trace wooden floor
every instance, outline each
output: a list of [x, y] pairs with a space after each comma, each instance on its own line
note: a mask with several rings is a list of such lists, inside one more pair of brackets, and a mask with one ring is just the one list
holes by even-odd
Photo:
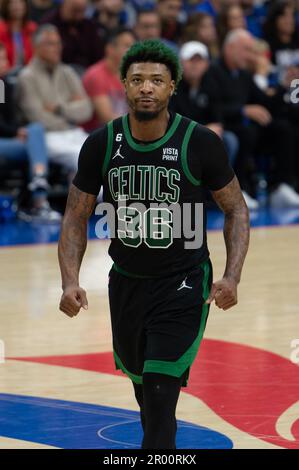
[[[252, 230], [250, 248], [239, 290], [239, 305], [225, 313], [212, 306], [205, 336], [206, 340], [216, 340], [220, 342], [206, 341], [207, 354], [214, 354], [212, 346], [224, 347], [226, 360], [243, 365], [242, 370], [231, 368], [215, 387], [221, 387], [217, 394], [212, 387], [210, 393], [212, 402], [205, 398], [205, 390], [201, 390], [198, 398], [195, 380], [192, 386], [192, 393], [188, 393], [188, 388], [182, 390], [177, 410], [177, 418], [222, 433], [232, 441], [234, 448], [259, 448], [296, 447], [299, 442], [299, 387], [295, 375], [299, 375], [299, 366], [290, 361], [292, 340], [299, 338], [299, 226], [260, 228]], [[1, 289], [0, 312], [0, 339], [5, 347], [6, 362], [0, 364], [0, 394], [7, 394], [65, 400], [130, 410], [139, 410], [132, 394], [131, 382], [123, 375], [92, 370], [86, 368], [68, 367], [20, 359], [33, 357], [75, 355], [111, 352], [111, 335], [107, 293], [107, 276], [111, 263], [107, 255], [108, 241], [90, 241], [82, 268], [81, 283], [88, 293], [89, 309], [74, 319], [70, 319], [59, 312], [58, 307], [61, 290], [56, 244], [0, 248], [0, 281]], [[220, 277], [224, 268], [225, 252], [222, 232], [209, 232], [209, 243], [215, 279]], [[243, 409], [226, 414], [221, 412], [222, 400], [221, 383], [226, 380], [226, 393], [230, 394], [229, 385], [236, 390], [235, 397], [236, 403], [250, 389], [250, 408], [246, 401]], [[47, 444], [38, 444], [26, 439], [16, 439], [12, 437], [0, 437], [0, 448], [46, 448]], [[258, 415], [254, 408], [262, 398], [270, 410], [256, 425], [246, 428], [248, 416]], [[272, 393], [277, 384], [274, 377], [281, 382], [290, 382], [291, 392], [284, 388], [284, 393], [293, 393], [287, 397]], [[257, 383], [254, 378], [260, 373], [259, 356], [262, 360], [264, 383]], [[277, 436], [271, 434], [270, 420], [274, 420]], [[268, 386], [269, 400], [264, 393]], [[213, 361], [210, 357], [209, 367], [213, 368]], [[190, 385], [194, 378], [191, 371]]]

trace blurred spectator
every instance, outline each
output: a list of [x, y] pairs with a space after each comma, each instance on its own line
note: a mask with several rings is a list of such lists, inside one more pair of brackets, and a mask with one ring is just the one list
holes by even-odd
[[137, 13], [136, 23], [134, 30], [138, 40], [143, 41], [149, 39], [158, 39], [161, 35], [161, 30], [162, 26], [159, 14], [154, 10], [142, 10]]
[[92, 17], [108, 32], [114, 29], [119, 26], [124, 26], [131, 27], [135, 24], [136, 14], [136, 10], [134, 5], [132, 1], [118, 0], [95, 0], [92, 5], [89, 11], [93, 10]]
[[94, 3], [95, 9], [93, 15], [93, 17], [96, 21], [98, 25], [98, 28], [101, 32], [101, 36], [105, 38], [109, 33], [121, 25], [121, 19], [122, 13], [124, 6], [123, 0], [99, 0]]
[[272, 62], [277, 65], [278, 71], [278, 78], [280, 82], [282, 82], [288, 67], [299, 65], [299, 34], [296, 28], [296, 23], [295, 10], [291, 1], [279, 0], [270, 6], [268, 15], [264, 26], [265, 38], [270, 45], [272, 56]]
[[216, 25], [219, 43], [222, 48], [222, 46], [225, 38], [230, 31], [241, 28], [246, 29], [246, 22], [244, 14], [242, 9], [237, 3], [229, 5], [223, 5], [220, 10], [216, 20]]
[[219, 117], [217, 114], [217, 109], [214, 109], [212, 101], [209, 101], [209, 97], [201, 89], [201, 82], [202, 78], [209, 66], [209, 60], [208, 49], [204, 44], [194, 41], [184, 43], [180, 51], [180, 57], [183, 68], [183, 77], [179, 84], [177, 89], [170, 102], [170, 108], [179, 113], [203, 125], [205, 125], [216, 133], [223, 140], [228, 152], [230, 159], [232, 165], [238, 149], [238, 141], [235, 135], [230, 132], [224, 131]]
[[156, 8], [161, 20], [162, 28], [162, 33], [161, 37], [170, 41], [177, 43], [179, 42], [182, 32], [183, 24], [181, 20], [182, 6], [182, 0], [157, 0], [157, 4]]
[[271, 2], [260, 2], [258, 5], [255, 0], [239, 0], [240, 5], [243, 9], [246, 19], [247, 29], [250, 33], [259, 38], [262, 36], [262, 32], [263, 24], [265, 20], [267, 13], [267, 4]]
[[[299, 196], [293, 189], [294, 182], [295, 163], [294, 140], [288, 121], [274, 117], [279, 114], [282, 101], [280, 96], [270, 97], [256, 86], [252, 74], [247, 70], [254, 58], [254, 39], [251, 34], [244, 30], [235, 30], [228, 35], [225, 41], [221, 60], [211, 66], [204, 78], [203, 88], [218, 109], [223, 126], [235, 133], [238, 137], [240, 145], [239, 157], [236, 169], [243, 189], [250, 189], [248, 178], [248, 166], [252, 161], [254, 156], [261, 152], [261, 143], [263, 152], [270, 152], [274, 158], [276, 167], [272, 182], [270, 200], [273, 205], [299, 206]], [[258, 204], [245, 192], [245, 197], [250, 208], [256, 208]]]
[[29, 0], [29, 5], [30, 19], [38, 23], [41, 21], [42, 17], [54, 10], [56, 8], [58, 1], [56, 0]]
[[29, 166], [29, 181], [28, 188], [30, 192], [30, 207], [28, 211], [20, 211], [19, 216], [29, 221], [34, 220], [51, 221], [49, 222], [59, 221], [61, 217], [60, 214], [52, 210], [47, 200], [47, 187], [48, 189], [47, 176], [48, 158], [45, 141], [44, 130], [41, 124], [37, 123], [33, 123], [23, 128], [18, 121], [14, 97], [13, 88], [10, 83], [6, 80], [6, 76], [9, 66], [6, 51], [3, 44], [0, 43], [0, 77], [4, 85], [5, 95], [5, 103], [0, 103], [0, 155], [10, 161], [21, 162], [19, 161], [28, 160]]
[[139, 10], [136, 17], [136, 22], [134, 30], [137, 38], [140, 42], [147, 39], [154, 39], [161, 38], [159, 39], [178, 54], [178, 45], [173, 42], [161, 37], [161, 33], [162, 27], [160, 16], [156, 10]]
[[0, 14], [2, 19], [0, 19], [0, 42], [4, 44], [7, 52], [8, 63], [11, 68], [18, 68], [28, 63], [32, 56], [32, 36], [37, 26], [35, 23], [29, 20], [28, 4], [28, 0], [1, 0]]
[[223, 3], [223, 0], [203, 0], [193, 7], [192, 12], [192, 13], [197, 12], [202, 12], [208, 14], [214, 18], [215, 20]]
[[52, 24], [56, 26], [61, 37], [63, 47], [62, 58], [62, 62], [76, 66], [79, 72], [93, 64], [103, 56], [103, 43], [97, 31], [97, 27], [95, 21], [91, 19], [85, 18], [85, 12], [87, 8], [87, 4], [88, 0], [63, 0], [60, 6], [42, 19], [41, 23], [46, 24]]
[[252, 62], [248, 68], [254, 76], [254, 80], [257, 86], [264, 91], [270, 96], [275, 93], [277, 86], [277, 82], [275, 76], [273, 79], [273, 74], [274, 68], [271, 62], [270, 57], [271, 56], [269, 44], [265, 41], [260, 39], [256, 39], [254, 43], [254, 53]]
[[47, 131], [46, 140], [49, 156], [51, 160], [65, 167], [70, 174], [76, 170], [79, 151], [87, 135], [78, 125], [90, 118], [92, 111], [91, 104], [76, 73], [71, 68], [61, 62], [61, 40], [57, 28], [52, 25], [43, 25], [36, 33], [34, 38], [35, 54], [29, 65], [24, 68], [19, 76], [19, 84], [18, 88], [19, 104], [28, 122], [37, 121], [42, 123]]
[[85, 124], [85, 128], [90, 131], [104, 124], [109, 121], [118, 117], [127, 112], [127, 103], [124, 88], [119, 76], [119, 67], [123, 56], [135, 41], [135, 37], [132, 31], [126, 28], [119, 28], [113, 32], [107, 40], [107, 44], [105, 50], [105, 58], [94, 65], [87, 70], [83, 77], [83, 83], [88, 95], [92, 101], [94, 109], [94, 114], [91, 120]]
[[197, 41], [201, 42], [206, 45], [209, 51], [209, 56], [213, 58], [218, 57], [219, 53], [217, 34], [214, 19], [208, 14], [199, 12], [194, 14], [190, 15], [186, 24], [183, 30], [183, 42], [193, 41]]

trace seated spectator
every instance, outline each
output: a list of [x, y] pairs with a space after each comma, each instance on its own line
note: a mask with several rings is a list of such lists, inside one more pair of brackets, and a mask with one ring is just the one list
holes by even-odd
[[197, 41], [201, 42], [206, 45], [209, 51], [209, 55], [212, 59], [218, 57], [219, 53], [218, 41], [215, 23], [213, 19], [209, 14], [199, 12], [189, 16], [188, 20], [183, 30], [183, 42], [193, 41]]
[[162, 25], [160, 16], [156, 10], [138, 10], [136, 17], [136, 21], [135, 25], [134, 30], [136, 37], [139, 41], [143, 41], [147, 39], [159, 39], [166, 45], [171, 48], [178, 54], [178, 46], [173, 42], [161, 37], [162, 31]]
[[135, 41], [135, 36], [131, 30], [124, 28], [119, 28], [113, 32], [107, 40], [107, 44], [105, 50], [105, 58], [94, 65], [87, 70], [83, 77], [83, 82], [85, 89], [93, 104], [94, 110], [94, 114], [91, 120], [85, 123], [84, 127], [89, 131], [93, 130], [98, 127], [118, 117], [127, 112], [127, 105], [124, 87], [120, 79], [119, 72], [119, 67], [123, 56]]
[[270, 59], [270, 48], [267, 42], [261, 39], [256, 39], [254, 45], [254, 54], [252, 62], [248, 68], [252, 73], [254, 77], [254, 80], [257, 86], [271, 96], [275, 93], [278, 85], [275, 74], [273, 65]]
[[[270, 97], [256, 86], [252, 75], [247, 69], [253, 59], [254, 51], [254, 39], [251, 34], [244, 30], [236, 30], [229, 33], [225, 41], [221, 60], [211, 66], [205, 76], [203, 82], [203, 88], [218, 109], [223, 126], [236, 134], [239, 140], [240, 148], [237, 163], [236, 171], [243, 189], [249, 188], [248, 179], [248, 166], [252, 161], [254, 156], [257, 155], [262, 143], [264, 148], [270, 150], [276, 165], [276, 169], [271, 182], [271, 189], [270, 201], [274, 206], [282, 205], [299, 207], [299, 196], [293, 188], [296, 183], [294, 179], [295, 165], [294, 139], [288, 121], [279, 118], [281, 106], [281, 96]], [[257, 202], [245, 194], [248, 204], [250, 208], [257, 207]]]
[[0, 42], [6, 47], [8, 61], [10, 69], [18, 69], [29, 62], [32, 56], [32, 36], [37, 27], [36, 23], [29, 20], [28, 4], [28, 0], [2, 0], [0, 10], [1, 19], [0, 20]]
[[269, 44], [271, 49], [272, 61], [277, 67], [278, 78], [279, 82], [283, 82], [284, 76], [288, 67], [294, 66], [299, 64], [299, 33], [296, 27], [296, 21], [295, 10], [291, 1], [279, 0], [270, 6], [268, 15], [264, 27], [264, 37]]
[[58, 1], [56, 0], [29, 0], [29, 3], [30, 19], [38, 24], [44, 16], [52, 11], [56, 8]]
[[161, 20], [159, 15], [156, 10], [141, 10], [137, 12], [136, 22], [134, 29], [136, 36], [139, 41], [143, 41], [149, 39], [155, 39], [160, 38], [162, 29]]
[[246, 21], [245, 16], [241, 7], [236, 3], [235, 4], [225, 5], [222, 6], [217, 17], [216, 22], [217, 33], [220, 47], [222, 47], [225, 38], [229, 32], [233, 30], [243, 28], [241, 29], [246, 29]]
[[17, 119], [16, 109], [12, 86], [6, 79], [6, 74], [9, 68], [6, 51], [3, 45], [0, 42], [0, 77], [4, 85], [5, 95], [5, 103], [0, 104], [0, 155], [6, 158], [10, 161], [17, 161], [28, 160], [29, 166], [29, 182], [28, 187], [30, 194], [30, 207], [28, 211], [20, 211], [19, 216], [27, 221], [37, 220], [41, 221], [58, 222], [61, 218], [60, 214], [52, 210], [47, 200], [47, 174], [48, 158], [44, 135], [44, 130], [41, 124], [37, 123], [33, 123], [25, 127], [21, 126]]
[[52, 24], [56, 26], [61, 38], [63, 47], [62, 56], [62, 61], [67, 64], [70, 64], [76, 67], [81, 74], [85, 69], [103, 57], [103, 43], [97, 31], [97, 27], [95, 21], [91, 19], [85, 18], [85, 14], [88, 0], [63, 0], [60, 6], [42, 19], [41, 23], [46, 24]]
[[93, 8], [93, 12], [90, 16], [94, 18], [97, 22], [100, 28], [102, 28], [107, 34], [114, 29], [121, 26], [126, 26], [131, 28], [135, 24], [136, 14], [136, 9], [131, 0], [129, 2], [124, 0], [95, 0]]
[[94, 11], [92, 16], [97, 23], [98, 27], [97, 29], [101, 31], [101, 35], [104, 39], [109, 33], [122, 25], [122, 13], [124, 8], [124, 4], [123, 0], [97, 0], [94, 5]]
[[160, 17], [162, 26], [162, 32], [161, 37], [170, 41], [174, 43], [179, 43], [182, 32], [183, 27], [183, 23], [181, 19], [182, 9], [182, 0], [157, 0], [156, 9]]
[[35, 54], [32, 60], [22, 71], [19, 76], [18, 88], [19, 104], [28, 122], [39, 121], [46, 129], [46, 141], [50, 160], [62, 165], [70, 172], [70, 178], [76, 170], [78, 157], [80, 149], [87, 136], [80, 126], [81, 123], [89, 119], [92, 113], [92, 106], [76, 73], [68, 66], [61, 62], [61, 40], [56, 27], [52, 25], [43, 25], [36, 33], [34, 39]]
[[183, 76], [174, 95], [172, 97], [170, 103], [170, 108], [179, 113], [201, 124], [206, 126], [218, 134], [219, 137], [223, 139], [224, 143], [229, 155], [231, 164], [233, 164], [238, 148], [238, 141], [235, 135], [230, 132], [224, 131], [218, 115], [213, 106], [213, 102], [209, 101], [209, 97], [201, 91], [201, 82], [202, 78], [209, 66], [208, 48], [200, 42], [191, 41], [184, 44], [180, 51], [180, 57], [183, 68]]
[[240, 5], [243, 9], [246, 18], [247, 30], [256, 37], [261, 38], [263, 29], [263, 24], [265, 20], [267, 13], [267, 6], [269, 2], [260, 2], [257, 5], [255, 0], [239, 0]]
[[207, 13], [215, 19], [217, 19], [216, 18], [223, 3], [223, 0], [204, 0], [196, 4], [192, 9], [192, 13], [199, 12]]

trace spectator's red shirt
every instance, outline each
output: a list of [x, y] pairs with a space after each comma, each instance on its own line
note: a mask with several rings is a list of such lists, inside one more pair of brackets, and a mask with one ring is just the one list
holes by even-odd
[[[3, 43], [6, 49], [7, 53], [8, 60], [10, 67], [16, 66], [16, 53], [12, 33], [7, 22], [0, 20], [0, 42]], [[24, 64], [27, 64], [30, 60], [33, 54], [32, 41], [32, 36], [37, 28], [37, 24], [29, 20], [23, 27], [21, 34], [23, 46], [23, 56]]]
[[[83, 84], [89, 97], [92, 98], [99, 96], [107, 95], [109, 97], [113, 111], [116, 115], [121, 116], [127, 112], [127, 108], [126, 97], [123, 85], [118, 75], [112, 73], [107, 66], [105, 58], [89, 68], [83, 76]], [[94, 112], [92, 119], [84, 125], [85, 129], [89, 131], [93, 130], [105, 124], [99, 120]]]

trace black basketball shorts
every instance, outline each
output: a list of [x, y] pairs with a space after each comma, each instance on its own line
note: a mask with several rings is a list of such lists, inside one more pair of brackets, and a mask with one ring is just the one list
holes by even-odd
[[109, 294], [114, 358], [116, 369], [120, 369], [135, 383], [142, 384], [142, 373], [147, 372], [152, 372], [170, 375], [176, 377], [180, 377], [185, 373], [182, 386], [186, 387], [189, 377], [190, 368], [197, 354], [204, 333], [209, 311], [209, 305], [204, 302], [208, 298], [212, 282], [212, 263], [208, 260], [193, 269], [166, 277], [152, 279], [132, 278], [120, 273], [114, 265], [111, 269], [109, 275]]

